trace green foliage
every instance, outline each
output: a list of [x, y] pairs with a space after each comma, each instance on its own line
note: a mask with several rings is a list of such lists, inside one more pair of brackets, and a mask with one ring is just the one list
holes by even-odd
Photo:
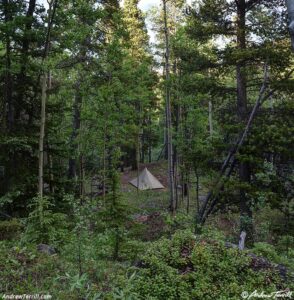
[[68, 225], [68, 218], [65, 214], [53, 211], [54, 206], [51, 199], [48, 197], [36, 197], [32, 199], [30, 206], [32, 210], [27, 220], [26, 229], [24, 239], [30, 242], [51, 244], [57, 246], [61, 244], [66, 242], [68, 233], [67, 229]]
[[[277, 249], [281, 252], [287, 255], [289, 255], [289, 252], [293, 253], [292, 254], [292, 258], [293, 258], [294, 242], [294, 237], [290, 235], [284, 235], [283, 237], [282, 235], [277, 243]], [[292, 252], [291, 251], [292, 249]]]
[[169, 227], [170, 228], [166, 230], [168, 230], [170, 234], [172, 234], [177, 230], [182, 229], [182, 230], [186, 229], [190, 229], [192, 230], [194, 223], [193, 216], [189, 214], [181, 212], [179, 212], [175, 215], [177, 216], [172, 216], [168, 213], [166, 214], [166, 218], [165, 222]]
[[[274, 247], [274, 246], [267, 243], [263, 243], [261, 242], [255, 243], [252, 252], [267, 259], [271, 262], [278, 264], [281, 264], [287, 266], [290, 270], [294, 270], [294, 261], [293, 250], [293, 237], [287, 236], [283, 236], [285, 237], [282, 237], [277, 247]], [[277, 252], [280, 250], [280, 253]]]
[[253, 252], [258, 255], [266, 258], [270, 261], [278, 263], [279, 261], [279, 257], [276, 251], [274, 246], [266, 243], [262, 243], [260, 242], [254, 244]]
[[[225, 223], [223, 233], [216, 228], [226, 221], [226, 210], [234, 213], [239, 207], [240, 190], [244, 191], [254, 215], [256, 245], [251, 252], [293, 269], [293, 210], [293, 76], [285, 81], [283, 76], [294, 66], [286, 30], [285, 8], [281, 0], [257, 1], [246, 10], [246, 47], [241, 50], [236, 41], [236, 25], [237, 1], [215, 0], [197, 1], [187, 17], [182, 12], [184, 0], [167, 1], [167, 22], [170, 39], [170, 81], [166, 84], [170, 89], [175, 160], [178, 164], [175, 168], [178, 185], [190, 184], [190, 213], [184, 213], [182, 200], [174, 217], [167, 213], [168, 193], [153, 191], [125, 193], [121, 183], [119, 167], [136, 167], [139, 161], [146, 164], [146, 156], [156, 159], [165, 141], [165, 123], [163, 94], [165, 86], [160, 78], [160, 55], [164, 59], [162, 10], [155, 11], [152, 21], [157, 30], [158, 48], [151, 49], [144, 15], [138, 7], [139, 0], [125, 0], [121, 7], [118, 0], [97, 0], [59, 1], [51, 32], [50, 56], [44, 65], [42, 57], [48, 19], [43, 4], [32, 1], [0, 1], [0, 168], [0, 200], [1, 218], [13, 217], [18, 218], [0, 222], [0, 293], [26, 294], [47, 291], [56, 299], [221, 299], [239, 299], [243, 290], [273, 291], [286, 287], [272, 269], [256, 271], [252, 269], [250, 258], [246, 254], [224, 247], [224, 239], [236, 241], [240, 219]], [[257, 97], [262, 80], [262, 68], [266, 62], [269, 68], [269, 87], [276, 92], [260, 109], [249, 132], [249, 136], [237, 157], [236, 167], [242, 161], [250, 164], [250, 182], [240, 182], [238, 173], [233, 170], [213, 211], [221, 210], [220, 221], [213, 226], [205, 226], [200, 236], [190, 233], [195, 212], [195, 199], [214, 188], [216, 175], [228, 151], [234, 144], [244, 126], [237, 117], [236, 88], [236, 65], [244, 70], [247, 116]], [[44, 197], [36, 196], [38, 145], [40, 114], [40, 70], [49, 70], [44, 145]], [[56, 247], [59, 254], [52, 256], [37, 252], [36, 243], [46, 243]], [[135, 216], [144, 215], [154, 216], [153, 221], [138, 223]], [[25, 218], [25, 233], [21, 232], [21, 218]], [[92, 181], [97, 183], [97, 190], [92, 192]], [[247, 217], [241, 223], [250, 223], [252, 219]]]
[[1, 221], [0, 222], [0, 240], [7, 240], [14, 239], [20, 232], [23, 226], [22, 225], [17, 219], [11, 219], [13, 220]]
[[14, 200], [22, 194], [21, 191], [17, 190], [15, 191], [11, 191], [7, 193], [1, 197], [0, 198], [0, 206], [1, 208], [5, 207], [5, 206], [10, 204], [13, 203]]
[[64, 280], [68, 281], [68, 282], [70, 289], [71, 292], [78, 290], [78, 291], [83, 290], [87, 290], [87, 285], [88, 279], [86, 274], [85, 273], [80, 276], [79, 274], [73, 276], [69, 275], [71, 274], [65, 273], [65, 276], [59, 276], [55, 279], [58, 280]]
[[[201, 239], [196, 239], [194, 235], [189, 231], [179, 231], [173, 236], [171, 240], [166, 239], [162, 239], [152, 244], [143, 256], [141, 262], [142, 268], [137, 270], [137, 274], [131, 279], [133, 292], [139, 294], [139, 299], [231, 299], [240, 299], [241, 292], [245, 290], [249, 291], [257, 289], [269, 292], [275, 291], [282, 281], [277, 278], [274, 270], [266, 272], [261, 271], [257, 272], [251, 269], [250, 263], [251, 259], [246, 254], [233, 249], [228, 249], [217, 242]], [[268, 278], [270, 278], [270, 285]]]
[[[28, 293], [32, 294], [40, 292], [40, 286], [42, 286], [42, 291], [52, 292], [52, 273], [58, 273], [61, 269], [58, 258], [38, 254], [35, 249], [21, 246], [15, 241], [12, 242], [0, 242], [0, 289], [1, 293], [28, 294]], [[24, 280], [19, 280], [20, 277]]]

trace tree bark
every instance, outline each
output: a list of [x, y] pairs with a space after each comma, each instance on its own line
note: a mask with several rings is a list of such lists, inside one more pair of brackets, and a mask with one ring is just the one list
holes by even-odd
[[[38, 192], [42, 202], [43, 195], [44, 167], [44, 139], [45, 133], [46, 111], [47, 85], [47, 74], [42, 69], [41, 86], [41, 118], [40, 125], [39, 148], [39, 161], [38, 184]], [[48, 25], [46, 37], [42, 62], [42, 68], [44, 62], [49, 54], [50, 42], [50, 36], [54, 18], [55, 13], [57, 4], [57, 0], [53, 1], [55, 2], [50, 2], [48, 13]]]
[[294, 52], [294, 1], [292, 0], [286, 0], [286, 3], [288, 12], [289, 26], [289, 30], [291, 38], [292, 49]]
[[43, 191], [44, 163], [44, 143], [45, 129], [46, 109], [47, 88], [47, 76], [43, 73], [41, 84], [41, 122], [40, 127], [39, 148], [39, 164], [38, 185], [38, 192], [40, 197], [42, 198], [43, 196]]
[[[10, 131], [11, 131], [13, 126], [14, 120], [13, 98], [12, 95], [12, 88], [11, 65], [11, 58], [10, 56], [11, 52], [10, 37], [8, 33], [6, 34], [5, 43], [6, 52], [5, 59], [5, 68], [6, 66], [5, 75], [4, 95], [3, 112], [5, 112], [6, 111], [6, 107], [7, 105], [7, 112], [6, 116], [3, 113], [3, 130], [5, 127]], [[3, 1], [4, 13], [5, 23], [7, 23], [11, 21], [12, 20], [10, 11], [9, 10], [9, 6], [10, 2], [9, 0], [5, 0]]]
[[213, 130], [212, 115], [212, 103], [213, 102], [209, 101], [209, 132], [211, 137], [213, 134]]
[[77, 136], [78, 136], [78, 131], [80, 128], [80, 113], [82, 102], [82, 97], [80, 91], [80, 80], [79, 78], [76, 84], [74, 100], [73, 107], [72, 131], [70, 142], [71, 154], [71, 158], [70, 156], [69, 160], [68, 179], [73, 179], [77, 177], [77, 154], [76, 156], [77, 149], [77, 145], [75, 144]]
[[[26, 92], [26, 85], [25, 87], [27, 69], [28, 61], [28, 54], [30, 46], [32, 39], [29, 34], [32, 28], [33, 20], [34, 22], [33, 17], [36, 7], [36, 0], [30, 0], [29, 2], [28, 9], [26, 13], [25, 26], [25, 31], [23, 36], [21, 54], [21, 64], [20, 71], [17, 77], [17, 85], [18, 89], [17, 98], [17, 103], [22, 104], [23, 102], [24, 96]], [[20, 111], [21, 110], [15, 108], [16, 112], [14, 112], [14, 107], [12, 107], [13, 118], [18, 118]], [[45, 48], [46, 48], [47, 40], [47, 38], [46, 37]], [[48, 27], [52, 27], [49, 25], [50, 19], [48, 22]], [[48, 51], [45, 49], [44, 53]], [[51, 3], [49, 7], [52, 7]], [[43, 54], [43, 60], [44, 58], [44, 54]], [[48, 31], [47, 34], [48, 36]]]
[[[139, 131], [137, 135], [136, 148], [136, 161], [137, 177], [137, 193], [139, 193], [139, 173], [140, 157], [140, 138]], [[140, 127], [139, 125], [138, 130]]]
[[186, 213], [189, 214], [190, 208], [190, 173], [189, 175], [190, 171], [191, 170], [187, 170], [186, 173], [186, 194], [187, 198], [186, 209]]
[[[250, 183], [250, 166], [248, 162], [240, 161], [239, 164], [239, 178], [241, 183], [241, 187], [239, 192], [240, 214], [240, 231], [245, 231], [247, 234], [247, 240], [252, 241], [253, 239], [253, 232], [252, 213], [251, 208], [248, 197], [246, 195], [246, 191], [243, 186], [244, 183]], [[237, 64], [236, 68], [237, 90], [237, 114], [238, 120], [240, 124], [245, 124], [247, 117], [247, 98], [246, 75], [245, 62], [241, 59]], [[237, 47], [240, 52], [246, 49], [246, 0], [239, 0], [237, 7]]]
[[167, 21], [167, 11], [166, 0], [163, 0], [164, 25], [165, 43], [165, 77], [166, 81], [165, 84], [165, 95], [166, 101], [165, 105], [166, 117], [166, 135], [167, 141], [168, 163], [168, 175], [169, 183], [170, 203], [170, 207], [171, 213], [175, 214], [174, 183], [174, 177], [173, 158], [173, 154], [172, 131], [171, 109], [170, 88], [170, 69], [169, 62], [170, 56], [169, 41], [169, 37]]

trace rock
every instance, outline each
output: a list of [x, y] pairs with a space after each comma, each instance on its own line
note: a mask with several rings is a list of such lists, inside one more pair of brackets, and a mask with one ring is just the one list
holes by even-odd
[[56, 250], [52, 246], [44, 244], [40, 244], [38, 245], [37, 246], [37, 250], [42, 253], [44, 253], [48, 255], [52, 255], [56, 254]]
[[252, 253], [248, 253], [247, 255], [251, 257], [251, 266], [253, 270], [257, 271], [269, 269], [273, 269], [276, 270], [283, 281], [289, 280], [289, 279], [293, 281], [294, 279], [294, 275], [292, 271], [290, 270], [285, 266], [281, 264], [276, 264], [271, 262], [267, 259], [263, 257], [258, 256]]
[[227, 248], [231, 248], [238, 249], [238, 245], [234, 244], [230, 242], [225, 242], [225, 247]]
[[199, 195], [199, 201], [204, 202], [206, 200], [207, 196], [205, 195]]
[[244, 250], [245, 246], [245, 244], [246, 232], [244, 231], [242, 231], [240, 235], [239, 244], [239, 250]]

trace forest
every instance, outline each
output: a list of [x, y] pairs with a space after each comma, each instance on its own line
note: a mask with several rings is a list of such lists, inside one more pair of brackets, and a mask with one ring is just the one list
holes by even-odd
[[228, 300], [269, 298], [294, 299], [294, 0], [4, 0], [0, 0], [0, 299], [116, 300]]

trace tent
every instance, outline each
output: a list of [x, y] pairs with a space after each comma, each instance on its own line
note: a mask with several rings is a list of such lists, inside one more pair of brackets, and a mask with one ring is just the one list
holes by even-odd
[[158, 180], [155, 176], [153, 176], [147, 168], [143, 168], [145, 169], [140, 173], [138, 177], [128, 182], [137, 188], [139, 188], [140, 190], [159, 189], [163, 189], [164, 187]]

